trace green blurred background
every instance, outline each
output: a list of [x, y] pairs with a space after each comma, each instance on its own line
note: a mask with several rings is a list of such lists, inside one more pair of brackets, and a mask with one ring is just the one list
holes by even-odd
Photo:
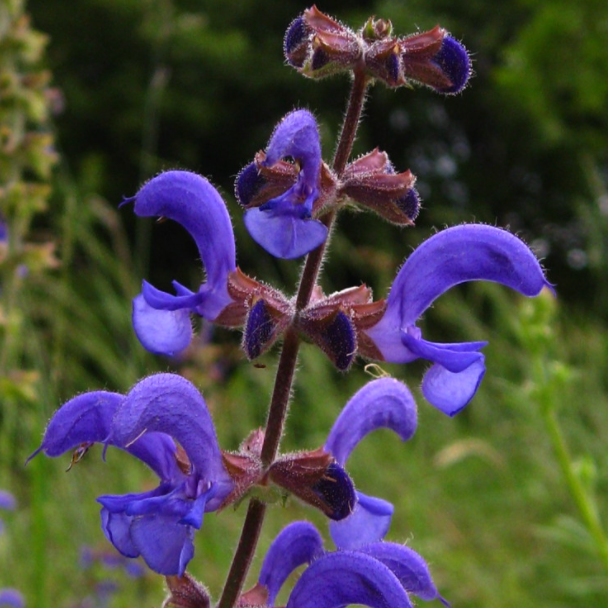
[[[474, 402], [453, 421], [433, 410], [416, 390], [425, 365], [384, 366], [417, 392], [420, 429], [408, 445], [381, 431], [370, 437], [355, 453], [348, 467], [361, 490], [395, 502], [396, 513], [389, 539], [408, 543], [429, 560], [438, 586], [454, 607], [533, 607], [608, 606], [608, 574], [583, 523], [552, 447], [548, 411], [559, 420], [571, 453], [570, 466], [600, 518], [607, 506], [608, 369], [608, 58], [608, 3], [598, 0], [522, 0], [456, 3], [441, 0], [403, 2], [327, 2], [318, 8], [357, 29], [371, 15], [391, 19], [398, 34], [443, 25], [473, 53], [475, 77], [462, 95], [444, 99], [425, 89], [395, 91], [373, 87], [354, 153], [386, 149], [398, 170], [412, 169], [425, 204], [415, 229], [401, 230], [364, 214], [341, 216], [322, 283], [326, 292], [365, 282], [382, 297], [406, 255], [438, 227], [475, 220], [508, 227], [523, 237], [543, 259], [559, 297], [527, 301], [493, 285], [469, 285], [441, 298], [425, 317], [425, 334], [438, 341], [487, 339], [488, 373]], [[320, 121], [325, 159], [330, 159], [348, 93], [348, 79], [306, 80], [284, 64], [281, 47], [286, 25], [307, 6], [296, 2], [149, 0], [1, 0], [2, 186], [18, 178], [50, 187], [24, 227], [17, 205], [3, 201], [2, 216], [22, 238], [3, 259], [0, 326], [0, 487], [14, 492], [20, 508], [0, 515], [8, 528], [0, 540], [0, 586], [21, 587], [31, 607], [97, 606], [82, 602], [107, 578], [120, 587], [110, 606], [161, 605], [162, 577], [131, 578], [116, 570], [79, 566], [81, 546], [111, 551], [99, 528], [97, 494], [140, 491], [154, 483], [152, 475], [126, 455], [110, 452], [104, 465], [95, 449], [66, 476], [69, 459], [23, 461], [37, 447], [47, 419], [62, 402], [79, 392], [103, 388], [125, 392], [144, 373], [177, 369], [201, 387], [213, 413], [224, 448], [235, 449], [249, 430], [263, 423], [277, 355], [276, 348], [255, 368], [240, 355], [238, 333], [201, 328], [199, 341], [182, 362], [170, 361], [143, 353], [130, 328], [130, 303], [144, 276], [163, 289], [174, 279], [196, 287], [202, 275], [195, 248], [178, 225], [136, 222], [131, 210], [116, 205], [162, 168], [187, 168], [208, 176], [224, 195], [235, 224], [239, 264], [244, 271], [292, 293], [300, 264], [274, 260], [248, 238], [232, 193], [234, 177], [266, 143], [276, 121], [294, 107], [309, 107]], [[348, 397], [369, 378], [361, 361], [348, 376], [338, 373], [311, 347], [304, 347], [284, 449], [318, 447]], [[243, 510], [207, 515], [191, 570], [218, 597], [243, 518]], [[17, 159], [5, 136], [17, 123], [54, 137], [54, 145], [38, 151], [48, 162], [41, 170]], [[10, 95], [14, 73], [46, 69], [53, 79], [38, 87], [40, 109]], [[298, 503], [270, 511], [258, 557], [285, 522], [307, 516], [326, 531], [325, 522]], [[31, 58], [29, 43], [9, 38], [11, 17], [23, 10], [48, 39]], [[25, 263], [28, 275], [14, 274]]]

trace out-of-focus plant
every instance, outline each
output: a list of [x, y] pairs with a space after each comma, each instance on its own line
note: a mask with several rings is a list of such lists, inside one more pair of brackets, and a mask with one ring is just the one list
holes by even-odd
[[51, 74], [39, 66], [48, 38], [32, 29], [21, 0], [4, 1], [0, 9], [0, 316], [0, 393], [4, 411], [11, 402], [34, 399], [37, 374], [27, 367], [23, 352], [24, 345], [23, 328], [29, 306], [23, 291], [24, 284], [36, 275], [57, 266], [53, 243], [41, 237], [31, 229], [35, 217], [46, 210], [51, 188], [49, 182], [57, 156], [53, 147], [54, 139], [49, 126], [49, 116], [58, 94], [50, 85]]

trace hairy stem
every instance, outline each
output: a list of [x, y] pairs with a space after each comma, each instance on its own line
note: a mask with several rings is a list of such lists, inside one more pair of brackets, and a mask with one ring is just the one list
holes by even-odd
[[[269, 408], [261, 456], [263, 464], [267, 467], [271, 465], [277, 456], [284, 429], [295, 372], [300, 343], [297, 333], [291, 328], [286, 332], [276, 374], [274, 388]], [[254, 555], [265, 515], [266, 507], [256, 499], [251, 499], [239, 542], [223, 591], [218, 608], [233, 608], [238, 600]], [[368, 82], [363, 71], [355, 71], [349, 100], [333, 163], [334, 170], [338, 176], [342, 174], [351, 153], [363, 107]], [[296, 311], [301, 310], [308, 304], [319, 275], [336, 214], [333, 210], [321, 219], [329, 229], [328, 236], [325, 242], [309, 254], [303, 269], [296, 298]]]

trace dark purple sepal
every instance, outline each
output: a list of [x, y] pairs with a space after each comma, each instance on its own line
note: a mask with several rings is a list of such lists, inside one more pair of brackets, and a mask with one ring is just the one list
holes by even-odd
[[28, 457], [28, 462], [42, 450], [47, 456], [57, 457], [75, 448], [84, 443], [103, 443], [107, 441], [110, 434], [113, 417], [125, 397], [121, 394], [104, 391], [96, 391], [77, 396], [65, 403], [52, 417], [46, 430], [40, 447]]
[[373, 43], [366, 49], [365, 56], [365, 66], [367, 71], [371, 77], [382, 82], [390, 87], [396, 87], [404, 84], [401, 69], [400, 45], [398, 39], [383, 39]]
[[320, 78], [343, 72], [352, 70], [359, 60], [362, 52], [357, 35], [351, 30], [323, 13], [315, 6], [305, 10], [302, 17], [302, 24], [297, 25], [291, 36], [294, 41], [298, 33], [302, 41], [297, 45], [293, 46], [293, 50], [287, 58], [289, 63], [305, 76], [313, 78]]
[[309, 564], [323, 554], [323, 540], [319, 532], [311, 523], [304, 521], [297, 521], [284, 528], [272, 543], [266, 554], [257, 584], [265, 587], [267, 595], [265, 605], [272, 606], [281, 588], [292, 572], [302, 565]]
[[405, 590], [425, 601], [430, 601], [438, 599], [446, 606], [451, 606], [439, 593], [433, 582], [429, 569], [424, 559], [417, 553], [408, 547], [399, 544], [387, 542], [378, 542], [360, 547], [357, 551], [371, 556], [380, 561], [394, 573]]
[[347, 516], [353, 511], [356, 501], [355, 490], [350, 478], [343, 468], [335, 462], [331, 455], [322, 448], [313, 451], [287, 455], [283, 456], [273, 463], [269, 469], [268, 474], [270, 481], [311, 505], [319, 509], [332, 520], [339, 520]]
[[465, 47], [459, 42], [450, 36], [446, 36], [443, 41], [440, 51], [434, 56], [433, 62], [439, 66], [443, 73], [447, 75], [451, 83], [448, 87], [437, 89], [439, 93], [446, 94], [456, 94], [462, 91], [465, 87], [472, 73], [470, 57]]
[[354, 603], [375, 608], [412, 608], [412, 604], [397, 577], [381, 562], [373, 557], [356, 552], [337, 552], [324, 555], [305, 570], [292, 591], [286, 608], [340, 608]]
[[471, 65], [468, 53], [462, 45], [447, 34], [443, 28], [437, 26], [431, 30], [405, 38], [400, 41], [402, 68], [402, 73], [406, 80], [412, 80], [428, 86], [443, 94], [455, 94], [463, 90], [466, 85], [471, 74]]
[[360, 329], [375, 323], [381, 316], [384, 309], [383, 304], [373, 303], [371, 291], [365, 285], [361, 285], [325, 296], [318, 287], [313, 294], [310, 303], [296, 318], [296, 326], [301, 333], [319, 347], [339, 370], [348, 369], [358, 352]]
[[269, 303], [260, 297], [250, 308], [245, 327], [243, 339], [243, 348], [248, 358], [252, 360], [258, 357], [270, 348], [280, 336], [289, 323], [290, 317], [281, 310], [273, 309]]
[[300, 314], [298, 320], [298, 327], [302, 333], [321, 349], [337, 368], [342, 371], [347, 370], [352, 363], [357, 353], [357, 337], [354, 325], [349, 315], [336, 304], [333, 310], [329, 307], [322, 311], [312, 308]]
[[301, 68], [304, 64], [310, 52], [310, 38], [312, 31], [306, 22], [303, 16], [299, 16], [289, 25], [284, 37], [283, 46], [284, 55], [288, 63], [295, 68]]
[[248, 207], [266, 184], [267, 180], [263, 176], [260, 171], [256, 162], [252, 162], [240, 171], [235, 181], [235, 196], [239, 204], [244, 207]]

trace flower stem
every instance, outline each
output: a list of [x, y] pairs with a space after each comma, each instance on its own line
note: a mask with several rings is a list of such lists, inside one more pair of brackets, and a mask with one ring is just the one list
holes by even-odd
[[[264, 467], [270, 466], [276, 458], [283, 434], [295, 372], [300, 343], [299, 337], [293, 329], [289, 328], [286, 332], [276, 374], [273, 392], [269, 408], [261, 457]], [[256, 499], [251, 499], [239, 541], [219, 603], [217, 608], [234, 608], [240, 595], [256, 549], [266, 510], [266, 506]], [[368, 81], [363, 71], [355, 71], [348, 104], [333, 163], [334, 170], [339, 177], [344, 170], [352, 149], [364, 104]], [[296, 298], [296, 311], [302, 310], [308, 303], [318, 279], [327, 245], [331, 236], [331, 230], [337, 212], [333, 211], [324, 216], [322, 220], [329, 229], [328, 236], [325, 242], [309, 254], [303, 269]]]
[[581, 518], [596, 547], [597, 552], [604, 568], [608, 573], [608, 541], [596, 508], [593, 501], [574, 468], [573, 461], [555, 411], [551, 384], [549, 380], [549, 389], [543, 392], [540, 398], [541, 409], [546, 428], [555, 454], [562, 471], [566, 484], [579, 512]]

